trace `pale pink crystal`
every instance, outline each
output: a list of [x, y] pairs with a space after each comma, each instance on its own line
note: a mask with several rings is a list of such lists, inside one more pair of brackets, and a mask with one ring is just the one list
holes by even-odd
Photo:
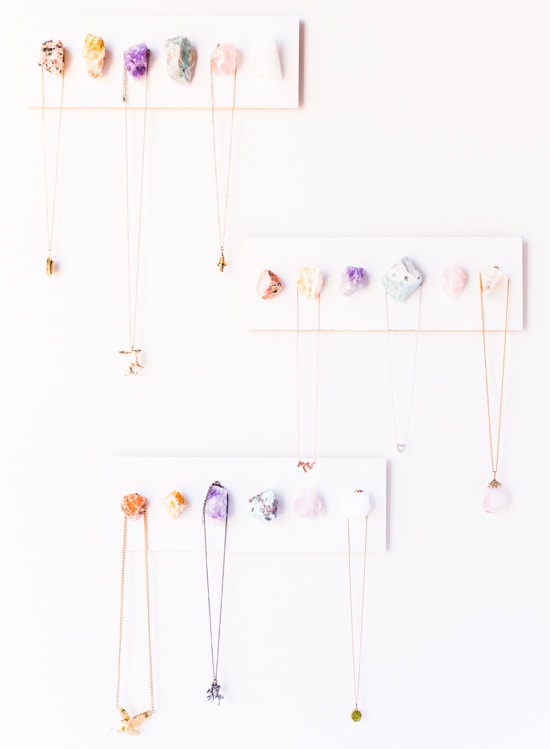
[[354, 490], [353, 492], [344, 498], [344, 508], [345, 514], [347, 519], [365, 518], [369, 513], [372, 508], [372, 505], [369, 492], [362, 490]]
[[295, 514], [300, 517], [308, 519], [313, 519], [326, 513], [326, 508], [322, 498], [317, 493], [309, 489], [305, 489], [295, 500], [294, 507]]
[[211, 54], [211, 68], [213, 73], [217, 74], [228, 75], [233, 74], [237, 66], [237, 51], [233, 43], [229, 42], [218, 44]]
[[506, 275], [499, 267], [495, 266], [490, 268], [485, 268], [480, 271], [480, 277], [481, 287], [484, 295], [488, 297], [492, 296], [497, 288], [507, 279]]
[[457, 263], [453, 263], [445, 268], [442, 273], [441, 280], [441, 285], [444, 292], [451, 298], [457, 298], [463, 290], [467, 280], [467, 275], [463, 268]]

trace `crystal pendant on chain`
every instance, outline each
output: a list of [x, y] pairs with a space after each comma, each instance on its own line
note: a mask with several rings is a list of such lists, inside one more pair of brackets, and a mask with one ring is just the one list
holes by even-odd
[[218, 269], [219, 268], [220, 272], [223, 272], [227, 264], [225, 260], [223, 248], [221, 248], [220, 256], [217, 265]]
[[353, 722], [359, 722], [362, 718], [362, 714], [360, 710], [356, 707], [351, 713], [350, 716]]
[[216, 679], [214, 679], [210, 687], [206, 693], [208, 702], [215, 702], [217, 699], [218, 706], [224, 698], [220, 690], [221, 688]]
[[46, 261], [45, 268], [46, 274], [51, 277], [54, 273], [55, 268], [55, 264], [53, 259], [51, 255], [49, 255]]
[[483, 497], [483, 510], [489, 514], [494, 514], [506, 508], [510, 502], [510, 498], [507, 491], [496, 478], [490, 482], [485, 491]]

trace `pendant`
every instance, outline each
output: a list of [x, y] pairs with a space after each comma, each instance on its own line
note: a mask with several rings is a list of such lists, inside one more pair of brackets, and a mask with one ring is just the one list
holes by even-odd
[[144, 368], [142, 364], [139, 361], [139, 355], [142, 350], [132, 347], [128, 350], [120, 350], [119, 353], [123, 355], [130, 355], [132, 358], [125, 371], [125, 375], [138, 375], [138, 369]]
[[50, 256], [48, 256], [46, 261], [45, 268], [46, 273], [48, 276], [52, 276], [54, 272], [55, 266], [53, 258]]
[[356, 708], [351, 712], [350, 716], [353, 722], [358, 722], [362, 719], [362, 715], [361, 711], [357, 708]]
[[509, 494], [499, 481], [493, 479], [487, 487], [483, 496], [483, 509], [486, 513], [491, 514], [497, 513], [506, 507], [510, 502]]
[[217, 265], [218, 269], [219, 268], [220, 272], [223, 272], [227, 264], [225, 260], [224, 253], [222, 247], [220, 256]]
[[220, 686], [215, 678], [206, 693], [208, 702], [213, 702], [217, 699], [219, 705], [222, 699], [224, 698], [220, 691]]
[[121, 724], [118, 733], [126, 733], [129, 735], [139, 735], [140, 733], [137, 729], [144, 721], [152, 715], [152, 710], [147, 710], [132, 717], [128, 711], [121, 707], [116, 707], [121, 716]]
[[397, 443], [396, 447], [398, 452], [401, 453], [406, 449], [406, 444], [404, 443]]

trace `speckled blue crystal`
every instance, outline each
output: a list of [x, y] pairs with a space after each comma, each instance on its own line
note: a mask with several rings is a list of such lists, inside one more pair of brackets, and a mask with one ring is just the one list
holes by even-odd
[[170, 78], [177, 81], [191, 82], [196, 64], [197, 56], [195, 51], [187, 37], [177, 36], [166, 40], [164, 45], [166, 53], [167, 67], [167, 72]]

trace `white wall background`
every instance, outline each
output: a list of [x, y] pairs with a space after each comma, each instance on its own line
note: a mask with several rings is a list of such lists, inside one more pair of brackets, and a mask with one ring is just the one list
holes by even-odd
[[[277, 0], [191, 0], [187, 3], [105, 0], [94, 3], [34, 0], [2, 13], [4, 58], [2, 82], [0, 340], [2, 354], [0, 491], [1, 495], [0, 744], [10, 749], [109, 747], [119, 741], [114, 701], [120, 555], [105, 548], [101, 516], [101, 470], [109, 455], [287, 456], [295, 450], [293, 341], [284, 334], [263, 335], [244, 332], [237, 296], [240, 252], [247, 235], [523, 235], [526, 242], [526, 330], [510, 337], [500, 476], [515, 500], [508, 512], [491, 518], [480, 512], [480, 494], [490, 478], [480, 338], [476, 333], [423, 335], [411, 448], [401, 456], [394, 455], [383, 336], [333, 335], [323, 340], [319, 455], [387, 458], [390, 462], [390, 551], [370, 558], [361, 703], [367, 717], [357, 726], [348, 717], [353, 701], [349, 640], [345, 557], [338, 555], [231, 555], [228, 571], [220, 672], [227, 698], [220, 710], [203, 700], [210, 674], [202, 555], [152, 554], [153, 622], [157, 711], [138, 738], [142, 746], [331, 748], [338, 746], [384, 749], [537, 749], [548, 746], [550, 596], [548, 586], [550, 506], [546, 500], [548, 317], [550, 158], [548, 7], [542, 0], [385, 0]], [[147, 153], [143, 279], [138, 338], [148, 366], [138, 378], [124, 378], [117, 352], [126, 339], [125, 252], [121, 112], [71, 110], [64, 119], [57, 241], [64, 268], [57, 278], [45, 278], [40, 113], [21, 108], [18, 66], [20, 16], [45, 13], [134, 14], [298, 14], [304, 23], [304, 101], [299, 112], [237, 112], [226, 274], [219, 275], [208, 111], [151, 112]]]

